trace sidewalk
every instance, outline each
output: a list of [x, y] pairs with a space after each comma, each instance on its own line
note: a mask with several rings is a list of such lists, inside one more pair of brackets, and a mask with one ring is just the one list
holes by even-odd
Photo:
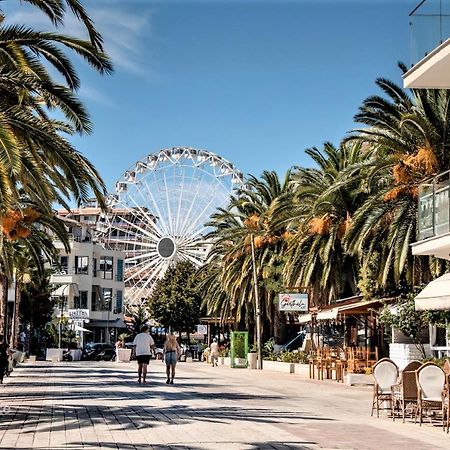
[[450, 436], [426, 423], [422, 427], [409, 423], [394, 422], [384, 416], [378, 419], [370, 417], [371, 389], [366, 387], [349, 387], [333, 382], [301, 381], [295, 375], [221, 367], [214, 368], [198, 363], [179, 363], [176, 385], [165, 385], [164, 364], [153, 360], [147, 386], [136, 383], [135, 364], [97, 363], [29, 363], [16, 370], [0, 389], [0, 448], [16, 449], [80, 449], [85, 448], [128, 449], [228, 449], [396, 449], [421, 450], [450, 448]]

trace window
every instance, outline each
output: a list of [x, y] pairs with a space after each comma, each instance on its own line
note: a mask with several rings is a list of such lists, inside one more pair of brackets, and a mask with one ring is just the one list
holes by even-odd
[[75, 256], [75, 273], [78, 274], [87, 274], [89, 273], [88, 269], [89, 265], [89, 257], [87, 256]]
[[112, 309], [112, 288], [103, 288], [103, 310], [107, 311], [107, 310], [111, 311]]
[[93, 277], [96, 277], [97, 275], [97, 258], [93, 258]]
[[99, 287], [97, 286], [93, 286], [93, 288], [91, 296], [91, 310], [93, 311], [97, 311], [101, 310], [99, 300], [98, 291]]
[[108, 279], [112, 280], [113, 278], [113, 257], [109, 256], [102, 256], [100, 259], [100, 268], [99, 266], [100, 273], [100, 277], [104, 279]]
[[68, 274], [68, 256], [60, 256], [60, 260], [59, 262], [60, 266], [60, 270], [62, 274]]
[[119, 314], [122, 313], [123, 303], [123, 293], [121, 290], [117, 290], [116, 293], [116, 308], [115, 313]]
[[117, 273], [116, 277], [117, 281], [123, 281], [123, 262], [125, 262], [121, 259], [118, 259], [117, 262]]
[[88, 291], [79, 291], [79, 296], [74, 297], [74, 305], [75, 309], [87, 309], [88, 307]]

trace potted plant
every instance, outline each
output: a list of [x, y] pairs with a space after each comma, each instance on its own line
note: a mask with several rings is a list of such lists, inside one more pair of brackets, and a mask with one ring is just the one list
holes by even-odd
[[127, 332], [123, 333], [118, 336], [118, 340], [116, 344], [116, 361], [119, 362], [129, 362], [131, 358], [132, 349], [130, 348], [126, 348], [125, 345], [125, 339], [130, 336]]

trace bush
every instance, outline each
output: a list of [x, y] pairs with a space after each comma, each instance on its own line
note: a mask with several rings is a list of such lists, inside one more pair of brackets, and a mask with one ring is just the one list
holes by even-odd
[[279, 355], [279, 360], [282, 362], [294, 363], [299, 364], [303, 364], [308, 363], [308, 357], [306, 353], [302, 352], [291, 352], [287, 351], [289, 352], [284, 352]]
[[267, 361], [276, 361], [290, 363], [300, 364], [304, 364], [308, 363], [308, 355], [303, 352], [287, 351], [277, 355], [274, 353], [268, 353], [262, 358]]

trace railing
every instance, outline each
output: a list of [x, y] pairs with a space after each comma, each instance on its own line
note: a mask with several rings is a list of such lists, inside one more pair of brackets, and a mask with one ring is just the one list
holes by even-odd
[[418, 240], [421, 240], [440, 235], [450, 232], [450, 204], [449, 200], [450, 184], [450, 170], [439, 175], [434, 178], [423, 183], [419, 186], [418, 223]]
[[450, 37], [450, 0], [422, 0], [411, 12], [409, 16], [411, 55], [411, 65], [415, 64]]

